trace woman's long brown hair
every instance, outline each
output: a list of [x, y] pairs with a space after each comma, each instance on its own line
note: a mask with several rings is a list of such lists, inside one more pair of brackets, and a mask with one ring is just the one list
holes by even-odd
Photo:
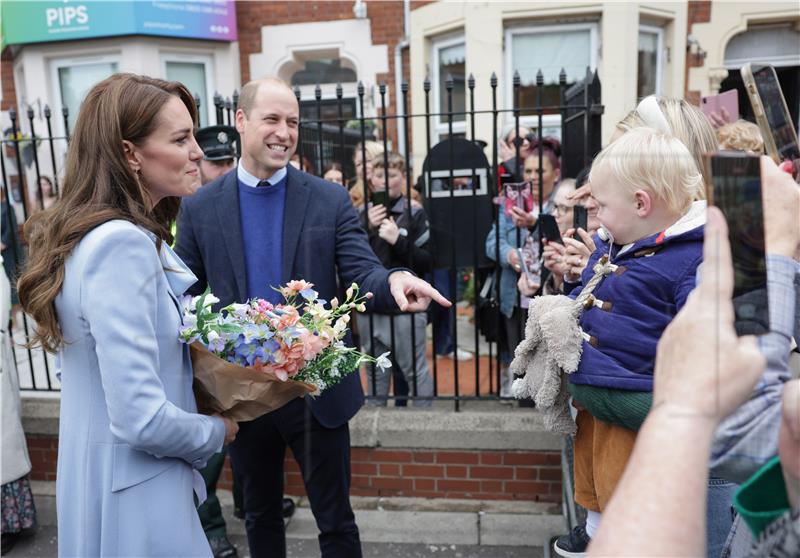
[[193, 97], [183, 84], [132, 74], [115, 74], [94, 86], [82, 103], [67, 155], [61, 200], [48, 210], [35, 214], [25, 223], [24, 230], [29, 249], [27, 262], [17, 284], [20, 301], [25, 311], [34, 319], [35, 327], [30, 346], [41, 346], [49, 352], [56, 352], [64, 343], [54, 302], [63, 284], [66, 258], [86, 234], [94, 228], [112, 219], [127, 220], [152, 232], [162, 241], [171, 242], [170, 225], [177, 215], [180, 199], [173, 197], [163, 199], [152, 209], [147, 191], [126, 160], [123, 147], [123, 139], [140, 146], [157, 126], [157, 115], [172, 96], [177, 96], [186, 106], [193, 120], [197, 123], [197, 111]]

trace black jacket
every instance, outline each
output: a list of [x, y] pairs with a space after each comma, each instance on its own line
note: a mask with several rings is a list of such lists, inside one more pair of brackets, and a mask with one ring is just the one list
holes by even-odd
[[[400, 235], [396, 243], [392, 245], [379, 237], [377, 229], [368, 230], [369, 242], [374, 252], [386, 268], [393, 268], [404, 267], [410, 269], [420, 277], [433, 269], [433, 247], [429, 221], [426, 211], [420, 203], [412, 202], [410, 206], [410, 217], [408, 203], [406, 197], [401, 197], [392, 203], [388, 213], [394, 220], [400, 230]], [[362, 224], [364, 223], [362, 206]]]

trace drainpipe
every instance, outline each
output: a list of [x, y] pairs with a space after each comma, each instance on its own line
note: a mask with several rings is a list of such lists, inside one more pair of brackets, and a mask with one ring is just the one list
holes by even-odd
[[405, 114], [402, 104], [402, 96], [401, 87], [403, 79], [402, 52], [409, 47], [410, 7], [410, 0], [404, 0], [403, 5], [404, 31], [404, 36], [395, 47], [395, 84], [394, 88], [397, 119], [397, 129], [398, 145], [396, 149], [401, 154], [407, 159], [408, 155], [405, 149], [405, 131], [403, 127], [403, 117]]

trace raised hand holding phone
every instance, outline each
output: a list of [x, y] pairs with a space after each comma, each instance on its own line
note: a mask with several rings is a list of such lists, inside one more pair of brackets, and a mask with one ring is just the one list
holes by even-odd
[[[769, 308], [767, 292], [767, 276], [764, 213], [762, 193], [761, 168], [759, 157], [739, 152], [723, 152], [707, 155], [707, 163], [711, 171], [713, 187], [709, 192], [709, 202], [721, 210], [728, 224], [728, 234], [731, 246], [734, 274], [733, 295], [738, 327], [747, 323], [747, 331], [753, 333], [767, 333], [769, 326]], [[742, 331], [741, 326], [736, 329]]]
[[778, 165], [783, 161], [795, 161], [800, 159], [800, 147], [797, 136], [776, 72], [771, 65], [755, 65], [748, 63], [741, 70], [741, 75], [759, 127], [761, 131], [767, 153]]

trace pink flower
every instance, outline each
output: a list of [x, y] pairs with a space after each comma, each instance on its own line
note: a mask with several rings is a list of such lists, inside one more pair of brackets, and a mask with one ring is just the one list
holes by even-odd
[[296, 295], [305, 290], [313, 288], [313, 284], [308, 282], [304, 280], [292, 280], [287, 283], [285, 287], [281, 288], [280, 290], [283, 295], [288, 298]]
[[291, 305], [279, 305], [276, 309], [281, 311], [271, 319], [271, 325], [277, 330], [283, 330], [293, 326], [299, 322], [300, 316], [297, 308]]
[[311, 361], [323, 350], [327, 347], [329, 343], [326, 339], [319, 335], [316, 335], [310, 332], [307, 332], [300, 336], [300, 341], [303, 347], [303, 357], [305, 361]]
[[267, 367], [266, 370], [272, 373], [283, 382], [296, 375], [302, 368], [305, 363], [303, 356], [303, 352], [304, 348], [302, 343], [296, 343], [291, 346], [288, 346], [282, 343], [280, 348], [274, 353], [275, 362]]

